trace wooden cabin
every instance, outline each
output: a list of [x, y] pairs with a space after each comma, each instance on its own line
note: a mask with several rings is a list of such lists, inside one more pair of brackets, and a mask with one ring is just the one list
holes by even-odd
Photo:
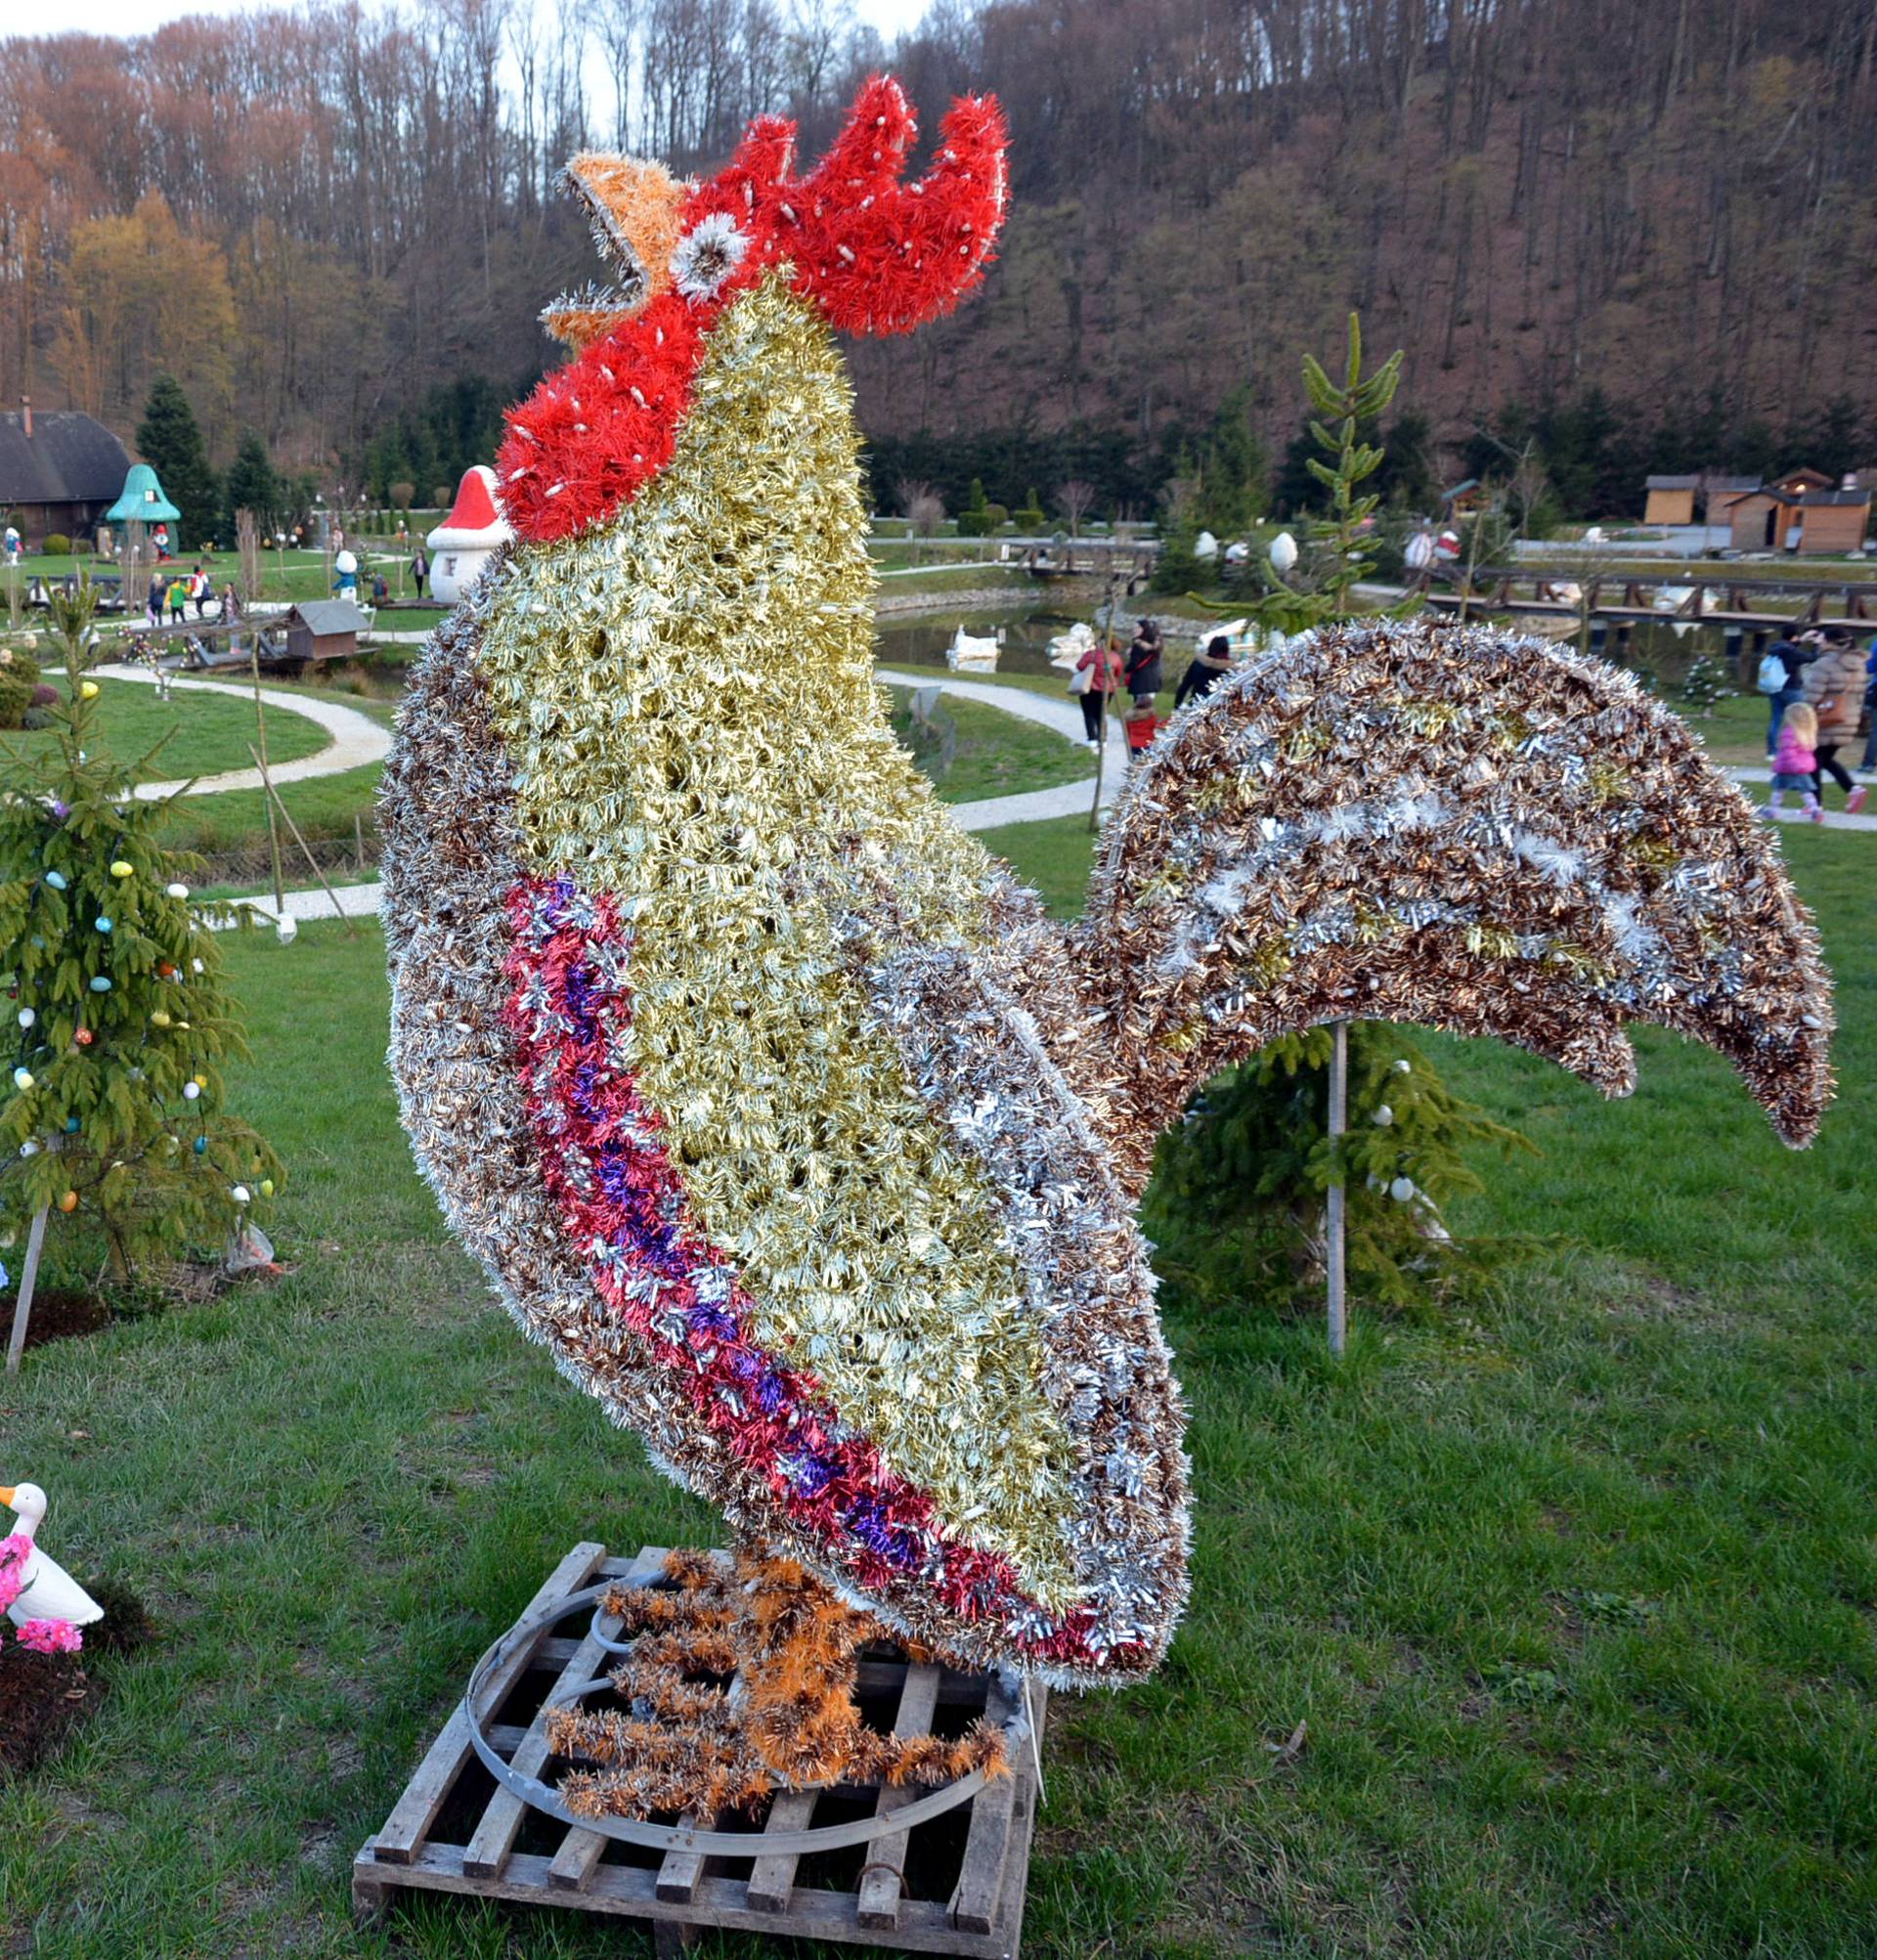
[[1812, 469], [1799, 469], [1724, 500], [1721, 515], [1729, 526], [1732, 548], [1745, 551], [1774, 550], [1802, 556], [1843, 555], [1860, 552], [1869, 527], [1872, 494], [1868, 488], [1837, 488], [1831, 478]]
[[29, 540], [38, 541], [51, 532], [83, 541], [116, 496], [130, 465], [123, 444], [93, 416], [75, 412], [35, 413], [23, 398], [20, 412], [0, 414], [0, 519], [10, 512]]
[[301, 664], [356, 658], [359, 633], [371, 624], [367, 617], [349, 598], [299, 602], [281, 621], [285, 632], [287, 661]]
[[1694, 524], [1696, 500], [1702, 486], [1699, 475], [1650, 474], [1645, 479], [1645, 506], [1642, 522], [1649, 526], [1687, 526]]

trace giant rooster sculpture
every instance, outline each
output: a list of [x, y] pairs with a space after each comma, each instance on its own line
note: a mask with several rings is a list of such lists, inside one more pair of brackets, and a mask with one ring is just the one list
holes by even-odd
[[1812, 930], [1748, 807], [1671, 717], [1612, 670], [1485, 632], [1381, 623], [1323, 631], [1180, 715], [1114, 810], [1083, 923], [1066, 930], [950, 819], [895, 742], [872, 675], [871, 583], [851, 398], [832, 332], [900, 332], [948, 308], [980, 279], [1005, 207], [1004, 127], [992, 101], [955, 104], [924, 180], [900, 181], [915, 123], [896, 84], [873, 80], [824, 161], [796, 177], [791, 124], [759, 119], [720, 177], [683, 186], [655, 165], [586, 155], [568, 170], [620, 284], [561, 301], [544, 319], [575, 353], [508, 416], [499, 485], [518, 538], [428, 645], [402, 717], [385, 794], [385, 917], [394, 986], [392, 1063], [415, 1149], [451, 1220], [527, 1333], [729, 1523], [933, 1651], [1075, 1684], [1139, 1679], [1162, 1659], [1185, 1596], [1188, 1532], [1183, 1416], [1133, 1210], [1157, 1136], [1208, 1074], [1283, 1031], [1353, 1015], [1492, 1033], [1550, 1057], [1613, 1094], [1632, 1086], [1625, 1023], [1653, 1020], [1718, 1047], [1792, 1144], [1810, 1139], [1828, 1095], [1829, 996]]

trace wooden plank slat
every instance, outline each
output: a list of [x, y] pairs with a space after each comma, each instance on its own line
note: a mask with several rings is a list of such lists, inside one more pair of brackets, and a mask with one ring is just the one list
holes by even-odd
[[687, 1904], [693, 1901], [699, 1885], [705, 1874], [708, 1859], [699, 1852], [675, 1850], [666, 1853], [658, 1870], [655, 1886], [656, 1897], [668, 1903]]
[[[567, 1691], [599, 1674], [607, 1657], [600, 1643], [590, 1633], [579, 1641], [561, 1669], [509, 1762], [519, 1774], [537, 1775], [548, 1761], [551, 1753], [545, 1732], [549, 1711]], [[504, 1788], [498, 1788], [490, 1799], [464, 1851], [464, 1871], [471, 1877], [497, 1876], [513, 1847], [528, 1807], [521, 1798]], [[565, 1589], [569, 1592], [580, 1590], [577, 1586]]]
[[[899, 1923], [903, 1869], [908, 1842], [906, 1831], [887, 1832], [867, 1845], [868, 1860], [857, 1888], [857, 1916], [859, 1925], [874, 1930], [894, 1930]], [[909, 1665], [893, 1732], [895, 1738], [908, 1739], [929, 1732], [937, 1704], [938, 1669], [924, 1663]], [[912, 1802], [919, 1793], [912, 1785], [887, 1785], [880, 1792], [875, 1815], [887, 1815]]]
[[[755, 1858], [748, 1883], [748, 1897], [751, 1908], [778, 1914], [788, 1910], [799, 1859], [794, 1855], [773, 1854]], [[808, 1828], [816, 1803], [815, 1791], [783, 1790], [775, 1795], [764, 1831], [779, 1832]]]
[[[971, 1933], [989, 1934], [997, 1913], [1011, 1842], [1013, 1810], [1026, 1764], [1020, 1762], [1011, 1764], [1012, 1773], [986, 1784], [973, 1800], [971, 1819], [959, 1878], [951, 1895], [950, 1914], [954, 1924]], [[993, 1726], [1005, 1725], [1015, 1713], [1015, 1703], [993, 1676], [986, 1698], [985, 1720]]]
[[[548, 1866], [547, 1883], [556, 1890], [581, 1891], [589, 1881], [602, 1858], [608, 1840], [602, 1833], [578, 1827], [571, 1827]], [[627, 1584], [646, 1585], [662, 1574], [668, 1553], [664, 1547], [646, 1547], [631, 1562], [607, 1560], [602, 1568], [606, 1576]], [[601, 1617], [600, 1628], [610, 1638], [618, 1638], [620, 1623], [615, 1615]]]
[[[748, 1908], [741, 1879], [706, 1877], [691, 1904], [670, 1905], [656, 1898], [651, 1868], [605, 1864], [577, 1902], [581, 1910], [654, 1920], [665, 1919], [772, 1936], [779, 1934], [850, 1943], [878, 1944], [856, 1923], [852, 1894], [799, 1888], [785, 1922]], [[425, 1845], [411, 1866], [376, 1869], [371, 1876], [383, 1885], [531, 1904], [576, 1903], [546, 1891], [546, 1857], [517, 1851], [496, 1880], [472, 1879], [462, 1872], [458, 1847]], [[1010, 1960], [1013, 1952], [1005, 1927], [989, 1938], [965, 1934], [948, 1923], [947, 1909], [940, 1901], [907, 1899], [893, 1943], [898, 1950], [985, 1956], [985, 1960]]]
[[[459, 1702], [371, 1845], [371, 1854], [377, 1861], [395, 1864], [410, 1863], [439, 1814], [461, 1768], [472, 1757], [467, 1717]], [[519, 1618], [525, 1620], [554, 1600], [580, 1590], [605, 1550], [602, 1545], [584, 1541], [569, 1551], [538, 1590]], [[491, 1675], [489, 1686], [498, 1700], [527, 1669], [534, 1657], [528, 1649], [517, 1649]]]

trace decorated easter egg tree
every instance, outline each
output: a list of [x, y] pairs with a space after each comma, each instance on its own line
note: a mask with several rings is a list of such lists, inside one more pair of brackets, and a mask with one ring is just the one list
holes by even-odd
[[143, 1259], [219, 1243], [271, 1197], [284, 1172], [270, 1146], [224, 1108], [224, 1067], [246, 1053], [240, 1011], [224, 981], [220, 952], [207, 922], [245, 924], [239, 907], [205, 908], [189, 893], [200, 860], [165, 847], [160, 832], [176, 797], [141, 800], [130, 792], [153, 775], [156, 749], [128, 763], [109, 754], [98, 720], [99, 685], [83, 674], [95, 597], [87, 588], [53, 597], [53, 621], [66, 671], [49, 748], [8, 759], [7, 781], [19, 792], [0, 801], [0, 980], [11, 1056], [0, 1081], [0, 1231], [14, 1236], [37, 1210], [101, 1232], [111, 1278], [122, 1283]]

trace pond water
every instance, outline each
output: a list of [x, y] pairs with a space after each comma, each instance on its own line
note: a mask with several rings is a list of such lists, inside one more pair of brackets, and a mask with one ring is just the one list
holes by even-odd
[[1061, 676], [1047, 660], [1047, 642], [1074, 623], [1072, 617], [1052, 610], [1017, 610], [934, 615], [912, 620], [883, 620], [875, 630], [876, 659], [885, 666], [932, 668], [946, 672], [945, 653], [961, 621], [969, 633], [983, 637], [999, 632], [1004, 637], [998, 672]]

